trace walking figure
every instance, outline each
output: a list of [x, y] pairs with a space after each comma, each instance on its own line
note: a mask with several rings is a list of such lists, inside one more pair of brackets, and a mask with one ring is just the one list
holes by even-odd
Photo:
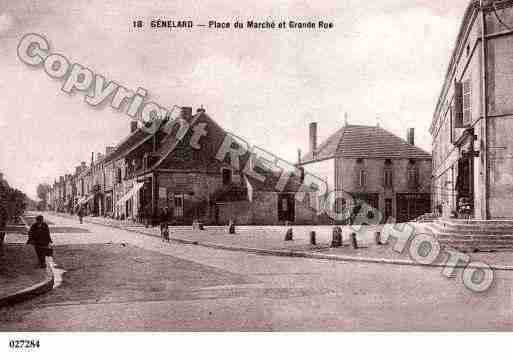
[[46, 256], [50, 254], [51, 250], [50, 245], [52, 242], [48, 225], [44, 221], [43, 215], [38, 215], [36, 218], [36, 222], [32, 225], [28, 233], [28, 240], [26, 244], [33, 245], [41, 268], [46, 268]]
[[83, 225], [83, 211], [82, 206], [80, 206], [77, 215], [78, 213], [79, 220], [81, 225], [82, 223]]
[[160, 228], [162, 241], [169, 242], [170, 238], [169, 237], [169, 221], [170, 213], [167, 207], [165, 207], [161, 214], [160, 219]]

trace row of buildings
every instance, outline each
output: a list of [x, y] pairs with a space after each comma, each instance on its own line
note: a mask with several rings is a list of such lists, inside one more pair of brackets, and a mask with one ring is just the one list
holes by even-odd
[[[317, 122], [309, 126], [310, 151], [287, 168], [277, 166], [278, 160], [264, 160], [245, 148], [243, 141], [236, 141], [200, 108], [193, 116], [191, 108], [184, 107], [178, 120], [165, 119], [154, 132], [140, 127], [137, 122], [131, 122], [130, 134], [116, 146], [106, 148], [105, 154], [93, 155], [89, 163], [82, 162], [72, 174], [65, 175], [53, 184], [49, 197], [49, 206], [54, 210], [75, 213], [80, 209], [90, 215], [141, 221], [145, 218], [158, 218], [165, 207], [169, 209], [175, 223], [190, 223], [196, 219], [206, 223], [225, 224], [231, 219], [242, 224], [314, 223], [331, 222], [338, 217], [329, 214], [345, 212], [363, 202], [400, 221], [406, 221], [430, 211], [430, 187], [431, 155], [415, 146], [413, 129], [409, 130], [408, 139], [402, 139], [379, 127], [346, 125], [317, 147]], [[341, 192], [347, 193], [355, 200], [347, 204], [343, 196], [329, 196]], [[315, 178], [317, 183], [305, 182], [305, 172], [308, 178]]]
[[[346, 193], [358, 202], [366, 202], [387, 216], [404, 222], [427, 212], [443, 212], [446, 216], [464, 213], [466, 217], [484, 220], [512, 218], [513, 202], [513, 158], [511, 154], [513, 123], [513, 1], [471, 0], [467, 6], [430, 127], [433, 143], [432, 155], [415, 146], [413, 129], [404, 140], [378, 126], [344, 125], [321, 144], [317, 145], [317, 123], [310, 124], [309, 133], [310, 147], [307, 154], [299, 157], [287, 188], [277, 191], [274, 184], [258, 181], [225, 159], [214, 156], [226, 133], [202, 109], [193, 116], [191, 110], [186, 108], [182, 117], [191, 124], [184, 138], [195, 137], [197, 126], [215, 129], [203, 138], [201, 146], [184, 145], [184, 141], [168, 141], [169, 135], [160, 129], [153, 135], [132, 124], [131, 134], [115, 147], [107, 147], [106, 152], [77, 167], [75, 173], [63, 176], [53, 184], [49, 202], [53, 209], [71, 212], [84, 205], [91, 214], [138, 219], [144, 212], [155, 216], [165, 207], [171, 208], [175, 219], [186, 222], [196, 218], [218, 224], [232, 218], [241, 223], [319, 222], [322, 199], [314, 188], [304, 189], [304, 173], [312, 173], [323, 180], [330, 191]], [[346, 198], [336, 198], [330, 210], [341, 211], [347, 206]], [[305, 190], [311, 203], [297, 200], [298, 195], [305, 197]], [[251, 165], [252, 157], [248, 155], [240, 160]], [[273, 173], [272, 165], [262, 172], [260, 165], [260, 173]]]
[[174, 223], [190, 223], [194, 220], [210, 223], [227, 223], [231, 218], [239, 223], [269, 224], [287, 221], [310, 222], [315, 221], [316, 211], [303, 203], [293, 200], [298, 193], [312, 192], [302, 184], [299, 171], [293, 171], [284, 185], [277, 189], [277, 181], [280, 177], [270, 168], [261, 165], [259, 169], [249, 151], [243, 149], [243, 143], [237, 141], [206, 114], [204, 110], [199, 108], [194, 116], [191, 108], [183, 107], [179, 119], [166, 119], [155, 129], [141, 128], [136, 121], [131, 122], [130, 134], [116, 146], [106, 148], [106, 153], [93, 156], [89, 164], [83, 162], [76, 168], [75, 173], [63, 176], [51, 186], [48, 203], [53, 210], [75, 213], [80, 209], [90, 215], [142, 221], [146, 218], [158, 219], [165, 208], [169, 208]]

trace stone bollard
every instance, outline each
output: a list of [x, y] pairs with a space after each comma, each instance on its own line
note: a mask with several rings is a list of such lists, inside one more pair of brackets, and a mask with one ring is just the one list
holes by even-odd
[[353, 249], [358, 249], [358, 246], [356, 234], [354, 231], [352, 234], [351, 232], [351, 242]]
[[292, 228], [288, 228], [285, 235], [285, 241], [293, 241], [293, 230]]
[[315, 231], [311, 231], [310, 234], [310, 244], [315, 246], [316, 244], [317, 246], [316, 239], [316, 233]]
[[331, 247], [334, 248], [340, 247], [343, 245], [342, 238], [342, 231], [340, 227], [338, 226], [337, 226], [333, 228], [332, 233], [332, 238]]
[[381, 241], [381, 234], [378, 230], [375, 234], [375, 243], [378, 245], [382, 245], [383, 243]]
[[236, 233], [235, 229], [235, 225], [233, 221], [234, 220], [230, 220], [229, 222], [228, 231], [229, 234], [234, 234]]

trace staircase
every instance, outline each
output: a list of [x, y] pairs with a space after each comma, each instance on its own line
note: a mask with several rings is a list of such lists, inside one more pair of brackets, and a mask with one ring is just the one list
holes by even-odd
[[486, 220], [458, 219], [440, 218], [435, 221], [424, 226], [432, 230], [437, 240], [442, 244], [447, 245], [463, 252], [490, 252], [513, 251], [513, 220]]

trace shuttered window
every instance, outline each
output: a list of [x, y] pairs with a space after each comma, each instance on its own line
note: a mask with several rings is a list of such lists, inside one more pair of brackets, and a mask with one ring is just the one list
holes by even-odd
[[456, 82], [455, 85], [454, 104], [452, 107], [452, 113], [454, 121], [454, 128], [466, 128], [472, 124], [472, 86], [471, 77], [463, 82]]
[[467, 79], [467, 80], [463, 82], [462, 90], [463, 102], [462, 100], [463, 108], [462, 110], [463, 114], [463, 125], [466, 126], [470, 126], [472, 122], [472, 86], [471, 79]]
[[463, 87], [461, 82], [456, 82], [455, 84], [454, 99], [454, 104], [452, 108], [453, 113], [454, 125], [455, 128], [460, 128], [464, 127], [463, 124]]

